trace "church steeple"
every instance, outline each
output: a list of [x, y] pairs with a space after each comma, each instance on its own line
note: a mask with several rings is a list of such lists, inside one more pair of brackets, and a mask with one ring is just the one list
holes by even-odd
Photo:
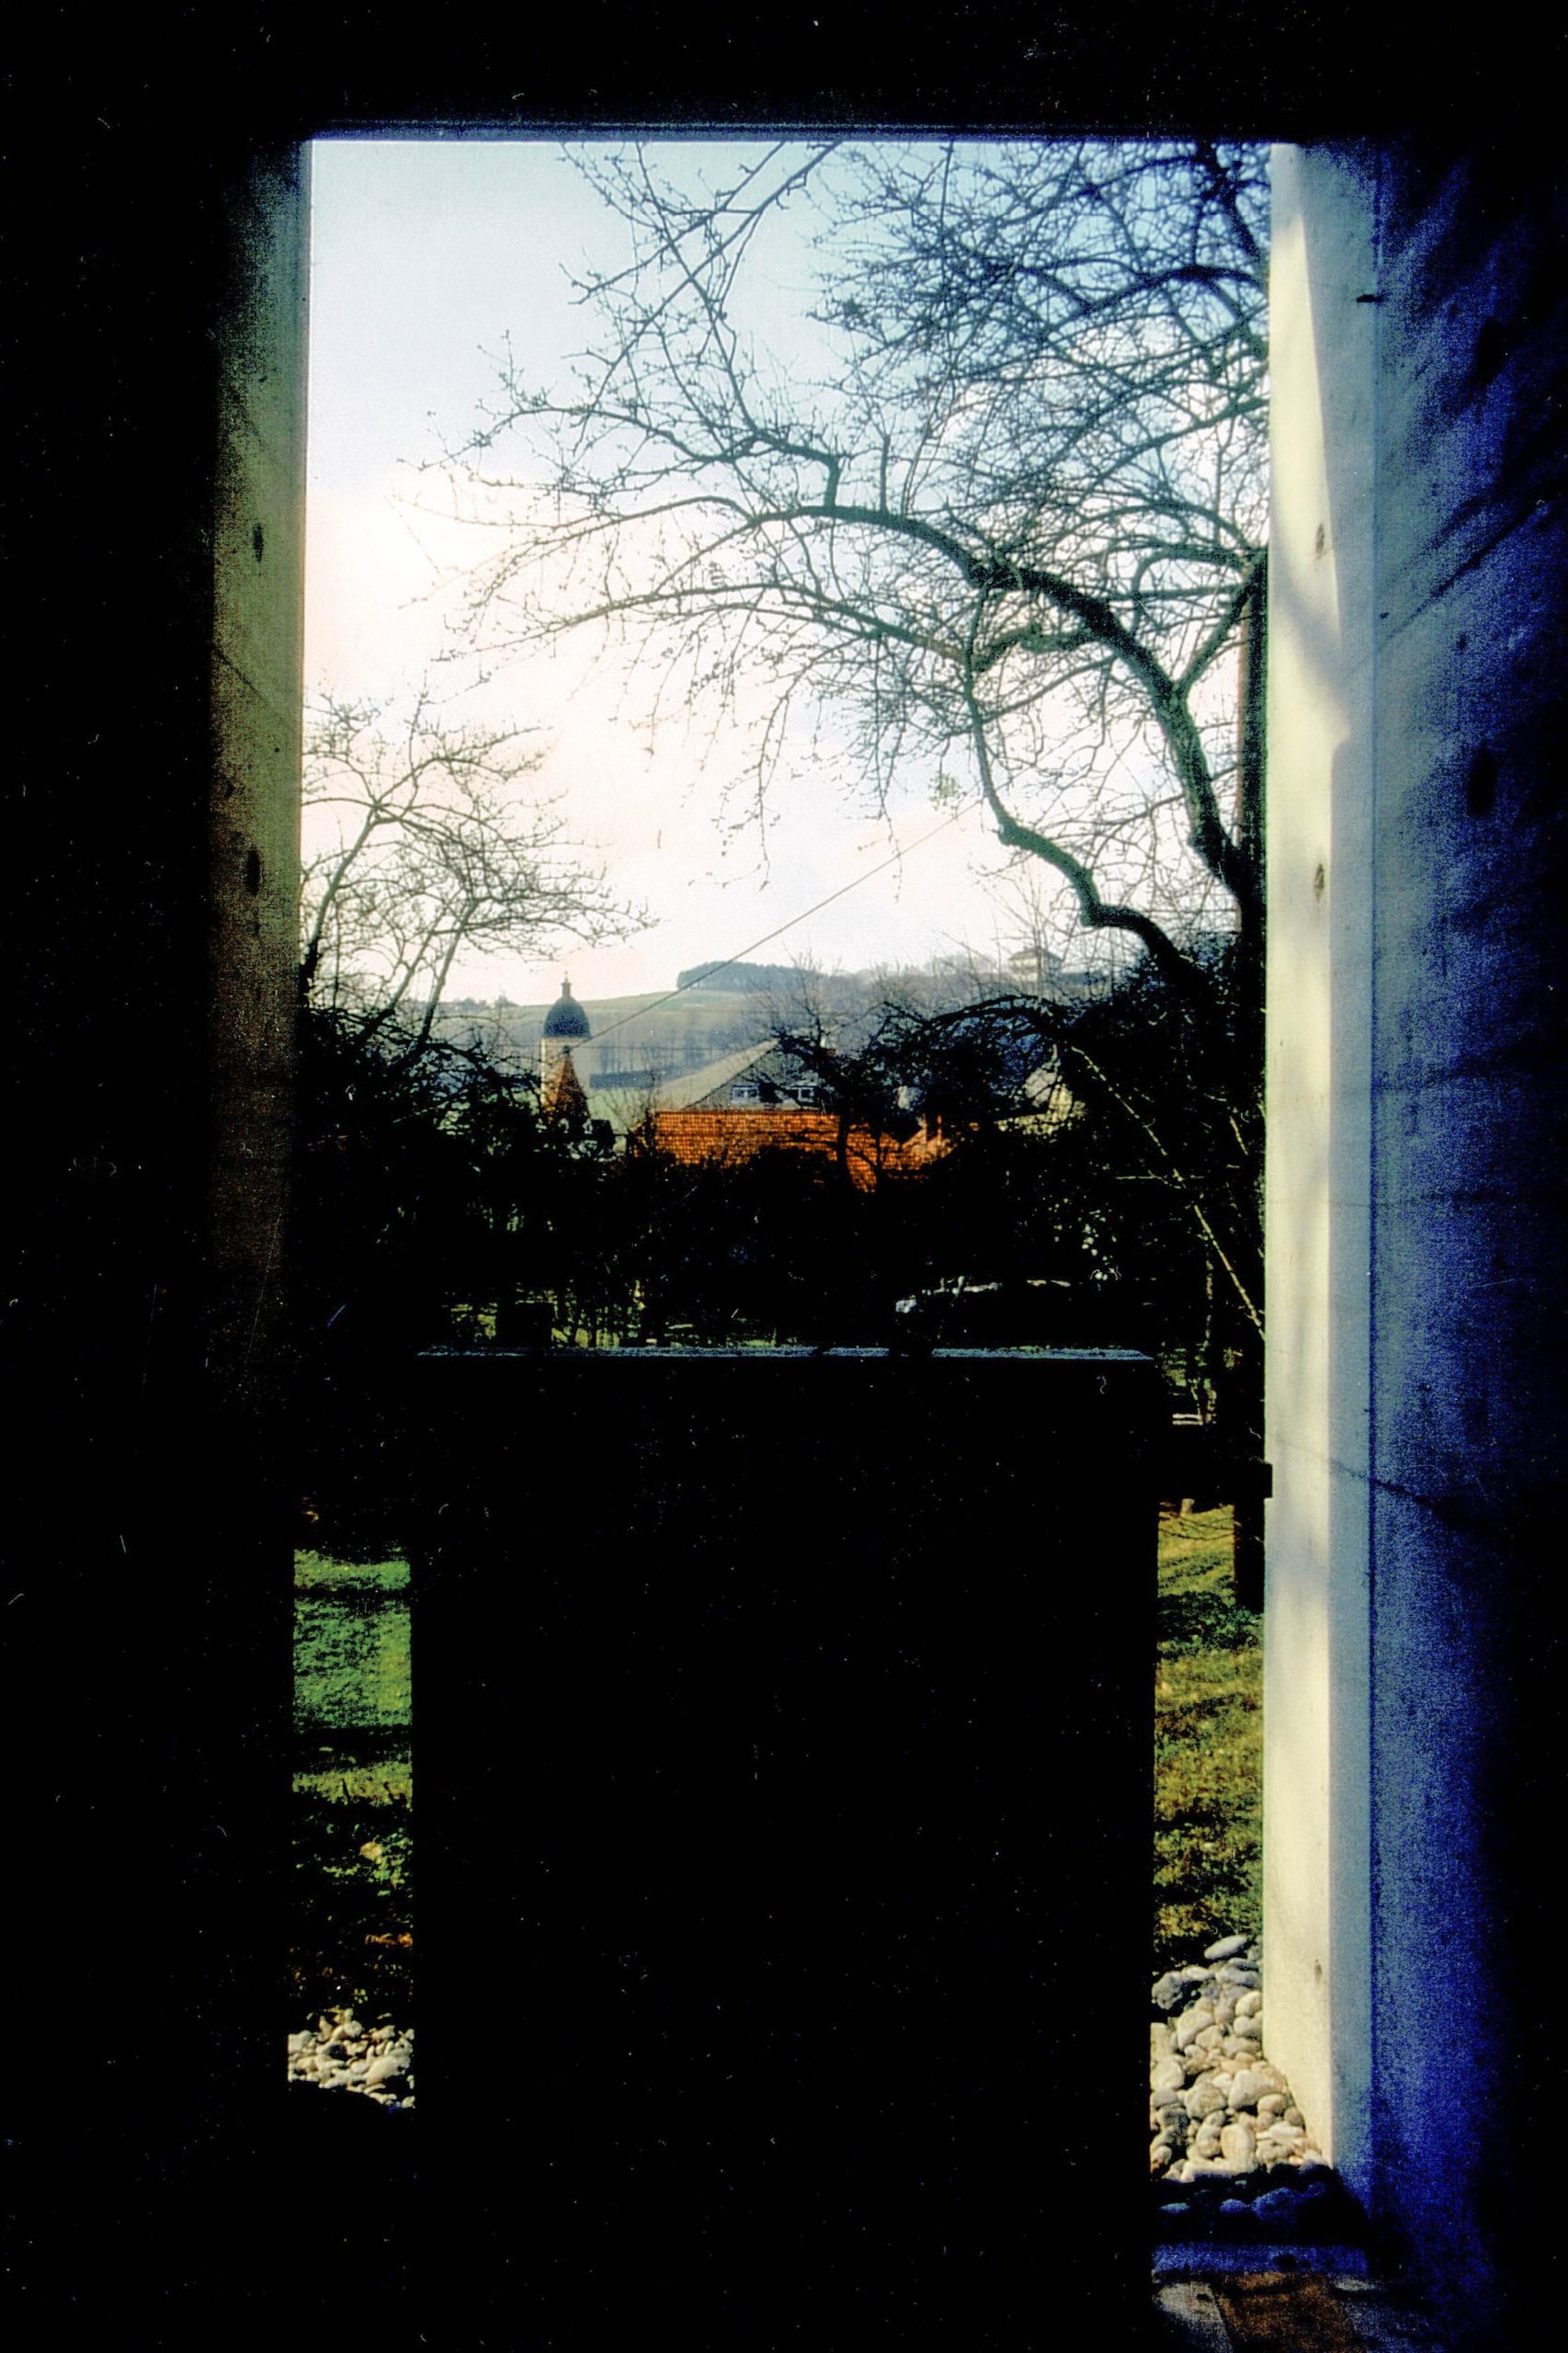
[[574, 1067], [572, 1051], [569, 1045], [563, 1051], [544, 1083], [542, 1100], [546, 1118], [563, 1123], [574, 1137], [580, 1136], [585, 1129], [588, 1114], [587, 1097]]
[[570, 979], [562, 977], [561, 997], [549, 1009], [542, 1027], [540, 1048], [540, 1100], [547, 1116], [562, 1119], [580, 1131], [587, 1117], [586, 1094], [573, 1062], [573, 1049], [591, 1040], [591, 1027], [583, 1006], [573, 997]]
[[563, 976], [560, 996], [547, 1013], [543, 1027], [543, 1036], [547, 1040], [577, 1042], [587, 1040], [591, 1035], [590, 1026], [584, 1008], [574, 997], [569, 978]]

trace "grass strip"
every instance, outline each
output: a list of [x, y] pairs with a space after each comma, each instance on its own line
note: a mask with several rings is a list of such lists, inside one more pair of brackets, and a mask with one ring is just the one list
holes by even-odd
[[1230, 1933], [1261, 1933], [1262, 1683], [1261, 1619], [1237, 1603], [1233, 1589], [1230, 1508], [1162, 1516], [1159, 1552], [1155, 1693], [1153, 1962], [1156, 1972], [1191, 1961], [1207, 1943]]

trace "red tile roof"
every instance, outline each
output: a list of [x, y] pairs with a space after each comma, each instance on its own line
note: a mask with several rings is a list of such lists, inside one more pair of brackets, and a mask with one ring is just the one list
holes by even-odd
[[[834, 1114], [781, 1107], [723, 1108], [708, 1108], [653, 1112], [652, 1126], [657, 1147], [681, 1163], [747, 1159], [765, 1149], [787, 1149], [830, 1158], [836, 1154], [839, 1121]], [[916, 1174], [946, 1147], [921, 1130], [904, 1142], [853, 1126], [848, 1138], [847, 1155], [850, 1176], [860, 1189], [869, 1189], [881, 1177]]]

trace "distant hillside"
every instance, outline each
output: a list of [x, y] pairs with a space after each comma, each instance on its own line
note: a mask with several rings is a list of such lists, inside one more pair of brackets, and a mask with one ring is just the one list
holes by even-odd
[[726, 992], [734, 994], [779, 993], [789, 995], [799, 987], [802, 975], [797, 966], [734, 961], [706, 964], [686, 970], [677, 975], [677, 987], [683, 990], [712, 981]]
[[[889, 997], [931, 1011], [969, 1001], [976, 992], [976, 980], [961, 972], [804, 973], [795, 965], [726, 963], [690, 967], [677, 975], [676, 990], [580, 1001], [590, 1023], [591, 1039], [574, 1051], [575, 1067], [587, 1086], [633, 1088], [680, 1076], [746, 1047], [766, 1043], [777, 1024], [801, 1021], [811, 1006], [850, 1023]], [[503, 996], [492, 1004], [460, 998], [444, 1003], [437, 1015], [437, 1034], [453, 1045], [481, 1044], [506, 1066], [537, 1069], [544, 1019], [553, 1000], [519, 1006]], [[1055, 989], [1074, 994], [1092, 984], [1087, 976], [1058, 972], [1051, 976]]]
[[[696, 986], [673, 998], [668, 991], [625, 997], [581, 999], [592, 1037], [574, 1053], [578, 1072], [589, 1087], [610, 1077], [664, 1078], [697, 1068], [744, 1045], [761, 1043], [769, 1033], [768, 1008], [758, 994]], [[453, 1044], [481, 1043], [503, 1063], [523, 1068], [537, 1067], [547, 1003], [521, 1006], [504, 1001], [487, 1006], [460, 1002], [442, 1006], [437, 1017], [437, 1033]]]

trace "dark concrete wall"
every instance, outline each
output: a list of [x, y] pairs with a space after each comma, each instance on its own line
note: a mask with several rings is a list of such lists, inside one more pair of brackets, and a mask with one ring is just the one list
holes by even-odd
[[1523, 2120], [1548, 2112], [1556, 2063], [1546, 1946], [1548, 1838], [1562, 1801], [1559, 1615], [1552, 1569], [1565, 1497], [1562, 925], [1568, 874], [1562, 414], [1568, 345], [1564, 184], [1533, 143], [1455, 150], [1411, 141], [1287, 152], [1277, 165], [1274, 604], [1270, 828], [1269, 1447], [1278, 1467], [1271, 1512], [1265, 1784], [1270, 2042], [1378, 2222], [1436, 2281], [1456, 2344], [1518, 2342], [1514, 2297], [1550, 2257], [1542, 2156]]
[[25, 432], [11, 485], [10, 871], [13, 889], [13, 1259], [6, 1289], [8, 1361], [5, 1730], [13, 2049], [6, 2158], [17, 2177], [13, 2293], [49, 2342], [221, 2292], [235, 2255], [227, 2222], [254, 2198], [276, 2044], [280, 1911], [277, 1873], [290, 1672], [290, 1522], [277, 1317], [291, 1035], [297, 801], [305, 206], [296, 153], [257, 155], [237, 129], [181, 141], [166, 120], [88, 123], [38, 120], [17, 139], [33, 166], [10, 316]]
[[1373, 1486], [1371, 1506], [1375, 2126], [1380, 2198], [1475, 2316], [1546, 2253], [1533, 2187], [1542, 2169], [1520, 2120], [1551, 2112], [1546, 2086], [1559, 2070], [1545, 1938], [1548, 1853], [1562, 1791], [1558, 1574], [1564, 1503], [1568, 1095], [1562, 950], [1568, 895], [1568, 522], [1562, 503], [1568, 353], [1568, 181], [1524, 146], [1454, 161], [1407, 146], [1382, 158], [1381, 204], [1373, 1076]]

